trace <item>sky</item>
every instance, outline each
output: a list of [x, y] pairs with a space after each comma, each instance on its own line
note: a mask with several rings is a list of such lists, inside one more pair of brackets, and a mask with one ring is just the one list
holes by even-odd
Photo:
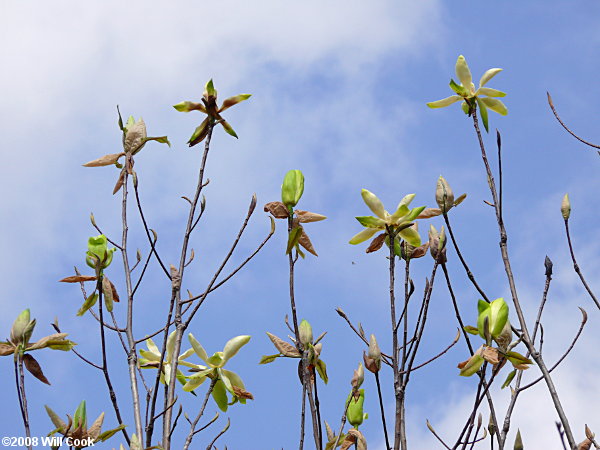
[[[504, 68], [489, 85], [506, 92], [507, 117], [490, 112], [490, 133], [484, 139], [493, 154], [496, 127], [502, 133], [505, 219], [517, 285], [527, 318], [533, 320], [544, 284], [544, 256], [552, 258], [555, 274], [544, 316], [546, 362], [558, 359], [577, 330], [582, 305], [590, 319], [576, 348], [555, 373], [556, 385], [578, 440], [583, 440], [584, 423], [600, 431], [600, 420], [594, 409], [600, 396], [597, 324], [600, 314], [582, 288], [569, 260], [559, 204], [567, 191], [572, 202], [571, 228], [579, 263], [593, 289], [600, 290], [597, 232], [598, 153], [574, 140], [556, 123], [545, 99], [549, 90], [563, 119], [581, 136], [598, 144], [599, 3], [595, 2], [526, 1], [518, 3], [411, 1], [262, 2], [151, 2], [2, 2], [0, 38], [0, 132], [2, 136], [0, 266], [3, 290], [0, 329], [7, 335], [18, 312], [28, 307], [37, 321], [34, 339], [50, 334], [55, 316], [83, 354], [99, 362], [97, 323], [89, 316], [75, 317], [82, 300], [78, 286], [57, 283], [77, 266], [83, 270], [87, 238], [97, 234], [89, 222], [90, 211], [109, 238], [120, 236], [120, 197], [111, 194], [118, 172], [115, 168], [83, 168], [82, 163], [121, 149], [116, 104], [125, 116], [144, 117], [150, 136], [168, 135], [173, 148], [149, 142], [136, 160], [142, 201], [150, 226], [158, 232], [161, 257], [169, 263], [178, 261], [188, 205], [179, 197], [193, 193], [201, 152], [185, 144], [201, 116], [176, 112], [171, 105], [184, 100], [199, 101], [206, 81], [212, 78], [221, 98], [251, 92], [252, 98], [226, 112], [239, 141], [216, 129], [208, 164], [207, 210], [191, 244], [197, 257], [186, 273], [185, 288], [200, 293], [237, 233], [254, 192], [259, 205], [230, 266], [243, 261], [269, 231], [269, 222], [260, 205], [279, 199], [281, 182], [287, 169], [302, 169], [307, 184], [298, 208], [327, 215], [328, 220], [305, 226], [319, 255], [298, 262], [296, 286], [299, 316], [310, 321], [316, 334], [327, 331], [322, 356], [328, 366], [330, 383], [319, 387], [323, 417], [335, 428], [339, 423], [353, 372], [365, 348], [334, 311], [339, 306], [389, 349], [387, 263], [383, 253], [365, 255], [366, 244], [352, 247], [346, 242], [362, 228], [353, 218], [369, 213], [359, 194], [363, 187], [377, 194], [386, 205], [395, 205], [405, 194], [416, 193], [415, 205], [435, 206], [435, 182], [442, 173], [456, 193], [469, 194], [451, 218], [464, 254], [480, 283], [492, 298], [510, 297], [498, 249], [498, 235], [483, 167], [472, 125], [457, 105], [432, 111], [424, 103], [451, 95], [448, 85], [458, 54], [465, 55], [476, 81], [488, 67]], [[247, 334], [253, 338], [227, 366], [240, 374], [256, 400], [231, 408], [193, 444], [203, 449], [230, 417], [233, 426], [217, 444], [234, 449], [294, 448], [297, 444], [301, 392], [294, 361], [282, 360], [259, 367], [260, 355], [275, 353], [265, 333], [288, 335], [283, 319], [289, 312], [285, 227], [281, 221], [274, 237], [241, 273], [209, 297], [190, 330], [211, 354], [233, 336]], [[472, 403], [475, 380], [459, 377], [456, 364], [468, 356], [462, 340], [451, 351], [415, 374], [409, 386], [407, 411], [410, 449], [438, 448], [425, 425], [426, 418], [451, 442]], [[65, 417], [85, 398], [91, 417], [106, 411], [105, 428], [117, 426], [101, 374], [68, 353], [45, 351], [35, 353], [52, 387], [26, 377], [33, 436], [43, 436], [53, 428], [42, 407], [46, 404]], [[542, 383], [523, 394], [512, 421], [511, 436], [520, 428], [526, 448], [559, 448], [555, 413]], [[136, 299], [136, 337], [158, 330], [166, 315], [170, 286], [154, 261]], [[445, 284], [436, 281], [425, 339], [416, 361], [425, 361], [449, 344], [457, 330]], [[12, 372], [12, 360], [0, 360], [0, 431], [3, 436], [23, 436]], [[454, 252], [448, 249], [448, 264], [463, 316], [473, 324], [478, 296], [467, 280]], [[374, 379], [367, 377], [365, 411], [371, 415], [361, 427], [371, 448], [384, 449]], [[120, 402], [127, 416], [129, 396], [125, 357], [115, 336], [109, 336], [109, 363]], [[145, 256], [149, 248], [134, 207], [130, 209], [130, 258], [138, 247]], [[416, 261], [413, 277], [419, 293], [432, 265], [429, 257]], [[383, 378], [389, 424], [394, 403], [388, 373]], [[108, 274], [122, 293], [124, 284], [117, 257]], [[199, 399], [181, 395], [192, 417]], [[494, 390], [500, 412], [511, 394]], [[120, 435], [95, 448], [113, 448], [123, 441]], [[205, 418], [213, 417], [217, 407], [210, 402]], [[117, 316], [123, 321], [123, 305], [116, 306]], [[533, 367], [525, 379], [537, 376]]]

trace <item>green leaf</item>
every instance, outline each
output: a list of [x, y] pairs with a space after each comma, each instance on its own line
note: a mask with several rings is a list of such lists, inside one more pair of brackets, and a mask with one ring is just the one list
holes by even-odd
[[166, 144], [170, 147], [171, 147], [171, 144], [167, 136], [162, 136], [158, 137], [146, 137], [143, 142], [154, 141], [161, 143]]
[[502, 115], [507, 115], [508, 111], [506, 107], [503, 103], [503, 102], [494, 98], [488, 97], [486, 97], [481, 99], [481, 100], [489, 109]]
[[81, 316], [90, 308], [95, 305], [98, 299], [98, 294], [97, 292], [93, 292], [84, 302], [80, 309], [79, 310], [78, 309], [77, 316]]
[[80, 426], [82, 426], [85, 430], [87, 427], [86, 404], [84, 399], [79, 405], [74, 415], [73, 420], [73, 425], [76, 429]]
[[469, 333], [470, 334], [475, 335], [479, 334], [479, 331], [477, 327], [469, 326], [464, 326], [463, 328], [465, 332]]
[[433, 109], [446, 107], [460, 100], [462, 100], [462, 96], [454, 95], [437, 101], [431, 102], [430, 102], [426, 104], [428, 107]]
[[276, 354], [274, 355], [263, 355], [260, 360], [259, 364], [268, 364], [274, 361], [279, 357], [281, 356], [280, 354]]
[[483, 102], [481, 98], [477, 97], [477, 102], [479, 106], [481, 118], [486, 132], [489, 132], [488, 117], [487, 107], [486, 106]]
[[117, 427], [113, 429], [102, 432], [98, 437], [97, 440], [104, 442], [113, 436], [120, 431], [126, 428], [126, 427], [127, 426], [122, 424]]
[[370, 228], [382, 229], [385, 225], [385, 221], [376, 217], [370, 216], [359, 216], [355, 218], [359, 223], [365, 227]]
[[320, 377], [324, 382], [326, 385], [328, 382], [328, 377], [325, 363], [322, 359], [318, 359], [315, 365], [316, 370]]
[[208, 364], [213, 367], [219, 367], [223, 366], [225, 362], [223, 359], [222, 352], [215, 352], [209, 359], [208, 357], [207, 364]]
[[239, 95], [227, 98], [223, 103], [221, 107], [218, 112], [222, 112], [231, 107], [241, 102], [246, 100], [251, 97], [251, 94], [239, 94]]
[[217, 93], [214, 87], [213, 80], [211, 79], [206, 83], [205, 88], [205, 90], [208, 96], [216, 96]]
[[515, 376], [517, 371], [515, 370], [514, 370], [510, 372], [507, 377], [503, 384], [502, 383], [501, 389], [503, 389], [510, 385], [510, 384]]
[[224, 412], [226, 412], [228, 408], [228, 404], [226, 392], [226, 388], [224, 383], [222, 380], [218, 380], [213, 387], [212, 396], [218, 407]]
[[460, 371], [460, 376], [469, 377], [476, 373], [483, 364], [485, 360], [482, 356], [477, 353], [475, 353], [467, 362], [464, 367]]
[[483, 87], [480, 87], [477, 91], [477, 95], [485, 95], [491, 97], [505, 97], [506, 95], [507, 94], [503, 92], [495, 89]]
[[172, 106], [178, 111], [181, 112], [188, 112], [196, 110], [206, 113], [207, 112], [203, 104], [201, 103], [197, 103], [188, 101], [184, 101]]
[[360, 243], [364, 242], [371, 238], [373, 235], [377, 233], [378, 229], [372, 228], [368, 228], [360, 232], [350, 239], [349, 244], [356, 245]]
[[480, 80], [479, 86], [481, 87], [483, 86], [497, 74], [503, 70], [499, 68], [493, 68], [488, 70], [483, 74], [483, 75]]
[[465, 87], [458, 84], [452, 79], [451, 78], [449, 85], [452, 90], [462, 97], [466, 97], [469, 96], [469, 92]]
[[288, 237], [288, 241], [286, 249], [286, 254], [289, 254], [293, 248], [297, 245], [299, 239], [302, 233], [302, 229], [299, 227], [294, 227], [290, 232]]
[[242, 347], [248, 343], [252, 336], [247, 335], [237, 336], [237, 337], [233, 338], [227, 342], [223, 350], [223, 361], [225, 362], [227, 361], [237, 354], [237, 353]]
[[414, 228], [410, 227], [400, 231], [398, 234], [409, 244], [415, 247], [417, 247], [421, 246], [421, 239], [419, 234]]
[[206, 137], [208, 133], [208, 118], [206, 118], [195, 130], [188, 142], [189, 147], [194, 146], [203, 141]]
[[421, 212], [427, 207], [423, 206], [422, 207], [418, 207], [411, 209], [407, 217], [405, 217], [403, 221], [405, 222], [409, 222], [415, 220], [421, 213]]
[[208, 356], [205, 350], [202, 346], [195, 338], [192, 333], [188, 333], [188, 338], [195, 352], [204, 362], [208, 362]]
[[219, 122], [226, 132], [230, 135], [236, 138], [238, 138], [237, 134], [236, 133], [230, 124], [226, 121], [222, 119], [221, 120], [220, 122]]
[[209, 368], [196, 373], [188, 377], [186, 384], [184, 384], [183, 389], [186, 392], [192, 392], [198, 387], [206, 381], [208, 374], [215, 370], [211, 368]]
[[361, 195], [365, 203], [371, 210], [375, 215], [381, 219], [385, 220], [385, 209], [383, 204], [379, 198], [374, 194], [366, 189], [362, 189]]
[[461, 83], [466, 89], [470, 91], [472, 82], [472, 77], [471, 72], [469, 68], [463, 55], [460, 55], [457, 60], [455, 68], [457, 76], [461, 82]]

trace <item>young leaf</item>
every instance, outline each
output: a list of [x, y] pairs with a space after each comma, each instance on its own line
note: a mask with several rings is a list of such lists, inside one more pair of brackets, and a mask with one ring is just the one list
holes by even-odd
[[77, 316], [82, 316], [89, 309], [96, 304], [96, 303], [98, 299], [98, 294], [97, 292], [93, 292], [85, 301], [77, 313]]
[[23, 354], [23, 360], [25, 364], [26, 369], [34, 376], [39, 380], [46, 384], [50, 385], [50, 383], [45, 376], [42, 371], [41, 367], [34, 357], [27, 353]]

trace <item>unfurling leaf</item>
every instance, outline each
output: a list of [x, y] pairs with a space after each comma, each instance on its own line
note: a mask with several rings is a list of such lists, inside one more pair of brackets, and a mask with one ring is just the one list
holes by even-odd
[[97, 280], [97, 276], [85, 276], [79, 275], [77, 276], [70, 276], [59, 280], [59, 282], [72, 283], [78, 283], [88, 281], [93, 281]]
[[274, 345], [281, 354], [288, 357], [294, 357], [298, 358], [302, 356], [297, 349], [291, 344], [268, 332], [266, 333]]
[[278, 219], [284, 219], [289, 217], [289, 213], [287, 208], [282, 202], [277, 201], [273, 202], [270, 202], [264, 205], [264, 211], [270, 213], [274, 217]]
[[516, 370], [513, 370], [508, 374], [506, 379], [502, 385], [501, 389], [502, 388], [503, 389], [510, 385], [516, 374]]
[[415, 218], [418, 219], [426, 219], [437, 216], [441, 215], [442, 213], [441, 209], [437, 208], [426, 208]]
[[298, 227], [293, 228], [290, 232], [288, 236], [288, 241], [286, 249], [286, 254], [289, 254], [299, 241], [300, 237], [302, 234], [302, 228], [298, 226]]
[[381, 233], [372, 240], [370, 244], [366, 250], [366, 253], [369, 253], [378, 251], [383, 245], [385, 241], [387, 234], [385, 233]]
[[266, 364], [270, 363], [274, 361], [279, 357], [282, 356], [279, 354], [275, 354], [277, 355], [265, 355], [261, 357], [259, 364]]
[[326, 385], [328, 382], [328, 377], [326, 367], [326, 365], [324, 361], [320, 359], [318, 359], [315, 364], [315, 366], [316, 370], [320, 377]]
[[521, 436], [520, 430], [518, 429], [514, 445], [514, 450], [523, 450], [524, 448]]
[[298, 227], [301, 229], [301, 233], [297, 241], [301, 246], [307, 250], [307, 251], [315, 256], [319, 256], [318, 255], [315, 250], [310, 239], [302, 227]]
[[126, 154], [122, 152], [120, 153], [112, 154], [108, 154], [96, 159], [83, 164], [84, 167], [98, 167], [112, 165], [118, 162], [119, 158]]
[[87, 298], [77, 313], [77, 316], [82, 316], [89, 309], [96, 304], [96, 303], [98, 299], [98, 292], [94, 292], [89, 296]]
[[326, 219], [327, 217], [323, 215], [307, 211], [299, 210], [295, 210], [294, 212], [300, 223], [307, 223], [321, 221]]
[[34, 376], [39, 380], [46, 384], [50, 385], [50, 383], [45, 376], [42, 371], [41, 367], [34, 357], [27, 353], [23, 354], [23, 360], [25, 364], [26, 369]]

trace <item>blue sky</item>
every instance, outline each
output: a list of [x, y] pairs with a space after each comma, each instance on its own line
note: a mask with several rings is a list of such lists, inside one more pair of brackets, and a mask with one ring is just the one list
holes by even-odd
[[[120, 148], [115, 108], [145, 119], [150, 135], [168, 135], [174, 148], [149, 143], [136, 162], [146, 214], [159, 235], [159, 248], [165, 261], [176, 261], [187, 209], [180, 197], [193, 191], [200, 152], [185, 145], [200, 115], [178, 113], [170, 106], [180, 101], [199, 99], [205, 82], [212, 77], [221, 97], [248, 91], [253, 97], [226, 114], [241, 139], [217, 133], [208, 165], [207, 212], [192, 243], [197, 257], [187, 273], [187, 288], [199, 293], [238, 230], [252, 193], [257, 193], [259, 205], [278, 199], [282, 177], [291, 167], [304, 171], [307, 189], [298, 207], [327, 215], [329, 220], [306, 226], [319, 255], [298, 264], [297, 285], [300, 317], [309, 319], [316, 333], [327, 330], [323, 355], [330, 372], [330, 384], [320, 389], [323, 419], [338, 424], [353, 371], [364, 348], [333, 310], [339, 306], [387, 345], [386, 261], [382, 254], [364, 255], [364, 247], [346, 244], [361, 227], [353, 218], [368, 213], [359, 195], [362, 187], [377, 193], [386, 204], [394, 204], [407, 193], [417, 193], [415, 204], [434, 206], [435, 179], [442, 173], [456, 192], [470, 195], [452, 215], [465, 255], [491, 297], [509, 296], [499, 256], [493, 211], [482, 202], [490, 197], [471, 124], [457, 106], [430, 111], [424, 103], [451, 95], [447, 85], [458, 54], [464, 54], [476, 79], [490, 67], [503, 67], [491, 86], [507, 92], [508, 117], [491, 114], [489, 127], [501, 129], [504, 144], [505, 214], [513, 263], [525, 311], [532, 317], [543, 286], [543, 259], [547, 253], [554, 261], [556, 274], [546, 315], [546, 360], [555, 360], [577, 329], [579, 304], [590, 312], [590, 322], [576, 350], [556, 373], [558, 389], [579, 438], [583, 438], [583, 423], [600, 430], [599, 418], [589, 413], [600, 395], [600, 385], [595, 378], [600, 363], [590, 355], [600, 342], [593, 325], [599, 318], [571, 270], [558, 207], [563, 194], [569, 191], [573, 205], [572, 228], [581, 266], [598, 291], [597, 195], [600, 158], [560, 129], [546, 103], [548, 89], [563, 118], [581, 135], [597, 142], [598, 86], [598, 2], [531, 1], [509, 4], [390, 1], [371, 2], [222, 2], [217, 6], [204, 2], [56, 2], [3, 3], [0, 11], [6, 22], [0, 31], [1, 80], [0, 126], [3, 162], [0, 168], [2, 229], [0, 236], [3, 295], [0, 328], [7, 336], [14, 317], [27, 306], [38, 322], [34, 338], [48, 334], [55, 315], [83, 353], [98, 361], [96, 322], [74, 316], [81, 302], [78, 288], [56, 283], [76, 266], [83, 268], [86, 237], [97, 234], [88, 222], [91, 210], [107, 235], [119, 236], [119, 198], [110, 195], [118, 172], [114, 168], [86, 169], [80, 164]], [[190, 330], [211, 353], [237, 334], [251, 334], [252, 339], [230, 366], [240, 374], [257, 400], [228, 411], [233, 426], [220, 443], [234, 449], [292, 448], [296, 445], [300, 391], [294, 362], [282, 360], [268, 366], [257, 366], [260, 355], [274, 353], [264, 331], [286, 336], [283, 318], [289, 308], [286, 283], [285, 233], [280, 225], [275, 237], [241, 274], [210, 297]], [[452, 438], [460, 414], [471, 401], [473, 380], [458, 378], [455, 365], [467, 355], [463, 342], [411, 379], [408, 412], [411, 448], [434, 448], [424, 418]], [[33, 435], [45, 435], [52, 427], [42, 410], [45, 403], [61, 414], [71, 413], [84, 398], [91, 416], [106, 410], [106, 427], [115, 424], [101, 373], [83, 366], [73, 355], [44, 351], [36, 355], [53, 386], [49, 387], [27, 378]], [[521, 427], [525, 443], [535, 448], [556, 448], [553, 410], [541, 385], [521, 398], [528, 405], [515, 415], [513, 427]], [[418, 361], [426, 359], [448, 345], [456, 328], [445, 286], [439, 282], [434, 289], [430, 322]], [[154, 266], [135, 303], [141, 317], [135, 326], [137, 337], [161, 325], [170, 288]], [[12, 360], [1, 361], [0, 426], [3, 435], [22, 435], [12, 378]], [[465, 317], [475, 318], [476, 293], [467, 282], [453, 252], [449, 251], [449, 266]], [[382, 444], [374, 381], [368, 379], [366, 408], [372, 417], [361, 427], [373, 449]], [[268, 221], [259, 208], [235, 257], [240, 262], [268, 232]], [[113, 335], [110, 362], [123, 408], [129, 399], [123, 353]], [[147, 253], [146, 241], [132, 209], [130, 249]], [[413, 276], [419, 293], [431, 261], [419, 260]], [[217, 427], [197, 440], [200, 447], [214, 437]], [[116, 263], [109, 274], [124, 289]], [[184, 399], [192, 416], [198, 399]], [[390, 388], [387, 394], [389, 412], [394, 401]], [[500, 406], [510, 394], [498, 392]], [[103, 448], [118, 446], [118, 436]], [[217, 409], [211, 404], [206, 418]]]

